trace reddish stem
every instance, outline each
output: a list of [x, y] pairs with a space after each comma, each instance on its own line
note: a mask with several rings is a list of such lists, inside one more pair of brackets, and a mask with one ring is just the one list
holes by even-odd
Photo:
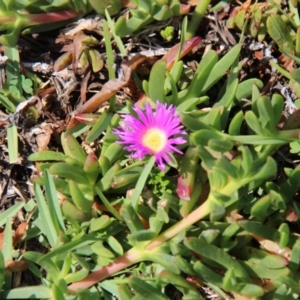
[[141, 260], [142, 256], [141, 253], [143, 252], [139, 252], [135, 249], [133, 248], [126, 252], [125, 254], [118, 258], [113, 262], [108, 265], [97, 270], [91, 273], [84, 279], [78, 282], [73, 283], [68, 287], [69, 291], [73, 293], [78, 291], [80, 289], [86, 289], [98, 282], [108, 277], [117, 272], [122, 270], [127, 267]]
[[142, 255], [150, 251], [154, 251], [165, 242], [184, 230], [207, 215], [209, 214], [209, 197], [208, 200], [199, 207], [194, 211], [177, 223], [168, 229], [153, 240], [147, 245], [145, 250], [138, 250], [134, 248], [131, 249], [123, 255], [107, 266], [101, 268], [91, 273], [84, 279], [80, 281], [74, 283], [69, 286], [69, 291], [74, 293], [81, 289], [86, 289], [90, 287], [100, 281], [138, 262], [143, 260], [144, 256]]
[[67, 10], [65, 11], [55, 12], [43, 13], [35, 14], [21, 15], [24, 17], [28, 17], [29, 20], [36, 24], [44, 24], [63, 21], [81, 16], [79, 15], [82, 15], [82, 12], [76, 12], [71, 10]]
[[0, 16], [0, 25], [6, 23], [16, 22], [15, 21], [16, 18], [13, 16]]
[[[161, 60], [166, 62], [167, 64], [167, 70], [170, 70], [175, 62], [176, 57], [180, 47], [180, 43], [178, 43], [169, 50], [161, 59]], [[201, 38], [197, 36], [188, 40], [183, 43], [182, 48], [180, 53], [179, 58], [181, 58], [187, 54], [196, 46], [201, 42]]]

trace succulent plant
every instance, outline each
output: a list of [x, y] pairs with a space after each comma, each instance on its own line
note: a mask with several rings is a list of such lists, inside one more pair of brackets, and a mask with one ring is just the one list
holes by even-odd
[[136, 8], [130, 11], [131, 16], [128, 21], [124, 16], [119, 17], [116, 23], [116, 34], [122, 37], [126, 35], [137, 31], [149, 24], [155, 20], [160, 21], [166, 20], [174, 16], [185, 14], [189, 12], [189, 5], [181, 4], [179, 0], [158, 0], [154, 1], [148, 0], [132, 0], [136, 4]]

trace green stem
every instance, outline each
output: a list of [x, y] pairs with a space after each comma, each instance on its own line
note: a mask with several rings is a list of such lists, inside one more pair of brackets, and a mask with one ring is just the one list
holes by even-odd
[[[69, 286], [69, 292], [75, 292], [80, 289], [85, 289], [90, 287], [100, 281], [144, 259], [145, 251], [136, 248], [132, 248], [122, 256], [116, 259], [114, 262], [91, 273], [84, 279], [74, 283]], [[147, 251], [156, 249], [164, 243], [200, 220], [207, 216], [210, 212], [210, 202], [214, 200], [213, 194], [210, 194], [205, 202], [199, 207], [187, 216], [161, 234], [149, 243], [144, 249]], [[230, 195], [244, 185], [248, 184], [252, 179], [252, 177], [247, 177], [237, 183], [233, 181], [230, 182], [219, 192], [225, 195]], [[237, 201], [235, 200], [224, 203], [226, 207], [227, 207]]]
[[[144, 252], [145, 251], [132, 248], [122, 256], [116, 259], [114, 262], [91, 273], [85, 278], [82, 280], [74, 283], [69, 286], [68, 290], [71, 292], [75, 292], [81, 289], [86, 289], [98, 282], [142, 260]], [[209, 197], [206, 202], [186, 217], [161, 234], [146, 246], [146, 250], [152, 250], [158, 247], [196, 222], [203, 218], [209, 214]]]
[[209, 214], [210, 210], [209, 209], [209, 202], [210, 196], [203, 204], [187, 216], [161, 234], [146, 246], [146, 250], [151, 250], [161, 245], [184, 230], [200, 220]]
[[120, 271], [141, 260], [143, 252], [133, 248], [132, 248], [123, 255], [115, 260], [114, 262], [91, 273], [85, 278], [83, 280], [76, 282], [72, 284], [68, 287], [69, 292], [73, 293], [78, 291], [80, 289], [86, 289], [90, 287], [96, 283], [110, 276], [115, 273]]
[[210, 0], [199, 0], [194, 12], [193, 13], [192, 18], [188, 26], [187, 32], [185, 38], [186, 41], [194, 36], [201, 22], [210, 3]]
[[[161, 245], [168, 240], [172, 238], [184, 230], [205, 217], [210, 214], [210, 203], [214, 200], [214, 196], [211, 194], [209, 194], [208, 198], [202, 205], [192, 212], [186, 217], [181, 220], [161, 234], [147, 245], [145, 249], [147, 250], [151, 250]], [[251, 181], [251, 177], [247, 177], [238, 182], [232, 181], [227, 184], [220, 192], [221, 194], [226, 195], [230, 195], [241, 187], [247, 184]], [[228, 201], [223, 205], [227, 207], [233, 204], [236, 200]]]

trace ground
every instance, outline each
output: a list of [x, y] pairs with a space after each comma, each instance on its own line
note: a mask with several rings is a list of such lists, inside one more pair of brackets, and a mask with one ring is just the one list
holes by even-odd
[[[108, 53], [104, 38], [103, 17], [93, 12], [76, 21], [57, 29], [20, 36], [17, 47], [20, 57], [20, 74], [30, 79], [34, 93], [24, 91], [24, 97], [15, 110], [10, 112], [0, 103], [0, 213], [4, 213], [10, 208], [23, 201], [27, 203], [37, 195], [33, 185], [34, 180], [41, 175], [41, 169], [32, 161], [28, 159], [30, 154], [46, 150], [62, 152], [61, 135], [67, 130], [73, 128], [78, 121], [79, 117], [74, 122], [76, 114], [85, 119], [86, 114], [98, 111], [100, 116], [109, 106], [109, 101], [116, 101], [116, 105], [123, 105], [128, 101], [133, 104], [142, 102], [147, 98], [141, 81], [147, 80], [154, 64], [158, 61], [166, 61], [167, 65], [174, 62], [179, 46], [184, 16], [174, 16], [164, 21], [154, 21], [135, 33], [121, 39], [128, 55], [122, 55], [117, 40], [112, 36], [112, 51]], [[297, 80], [289, 80], [284, 71], [296, 78], [297, 62], [283, 51], [280, 44], [273, 38], [271, 29], [262, 40], [247, 27], [229, 26], [228, 20], [232, 19], [234, 10], [241, 11], [245, 10], [250, 26], [253, 18], [253, 5], [248, 1], [243, 5], [232, 3], [214, 11], [207, 11], [195, 34], [198, 38], [190, 46], [184, 44], [181, 56], [185, 66], [177, 85], [183, 89], [193, 77], [203, 56], [211, 49], [221, 58], [240, 42], [242, 46], [238, 59], [241, 65], [237, 81], [259, 80], [260, 95], [271, 97], [276, 93], [284, 96], [284, 106], [277, 126], [278, 130], [299, 128], [299, 124], [297, 111], [298, 85]], [[19, 254], [29, 251], [47, 253], [49, 247], [39, 235], [31, 239], [26, 238], [26, 230], [32, 227], [35, 211], [18, 210], [11, 219], [13, 235], [14, 256], [20, 258]], [[298, 162], [297, 150], [292, 154], [288, 143], [272, 153], [278, 168], [273, 180], [278, 184], [286, 179], [285, 169], [295, 169]], [[13, 272], [12, 288], [40, 284], [28, 269], [28, 264], [12, 263], [5, 268]], [[206, 92], [207, 100], [196, 107], [200, 110], [207, 111], [215, 105], [219, 93], [229, 76], [229, 71]], [[18, 140], [18, 153], [17, 160], [11, 164], [7, 140], [7, 128], [12, 125], [16, 125]], [[103, 136], [89, 143], [85, 141], [89, 132], [85, 132], [77, 138], [79, 143], [86, 153], [100, 154], [103, 147]], [[251, 104], [251, 95], [240, 96], [239, 103], [233, 107], [230, 113], [229, 120], [241, 111], [247, 111]], [[2, 90], [6, 89], [7, 63], [4, 44], [0, 49], [0, 69]], [[223, 299], [212, 289], [203, 284], [200, 289], [203, 296], [207, 299]], [[166, 289], [166, 293], [170, 299], [181, 299], [182, 294], [172, 286]], [[236, 294], [227, 293], [228, 299], [250, 299]], [[298, 236], [299, 229], [295, 222], [290, 222], [290, 229]], [[4, 230], [5, 220], [1, 224], [0, 247], [4, 242]], [[244, 218], [248, 213], [246, 207], [242, 212], [236, 212], [236, 217]], [[275, 217], [270, 217], [266, 223], [279, 227]], [[280, 6], [284, 11], [289, 12], [288, 4], [283, 1]], [[196, 6], [191, 0], [189, 19]], [[119, 14], [129, 14], [129, 8], [124, 8]], [[241, 133], [248, 133], [245, 123], [241, 128]], [[171, 178], [177, 176], [177, 172], [170, 170]], [[295, 192], [293, 199], [298, 203], [298, 192]], [[257, 189], [254, 193], [262, 197], [262, 191]], [[237, 148], [233, 148], [232, 156], [237, 155]], [[112, 57], [114, 65], [109, 65]], [[34, 230], [30, 232], [34, 237]]]

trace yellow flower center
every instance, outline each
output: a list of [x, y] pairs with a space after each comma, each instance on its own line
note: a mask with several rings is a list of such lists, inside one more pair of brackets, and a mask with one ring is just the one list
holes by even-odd
[[151, 128], [153, 129], [149, 129], [145, 134], [142, 140], [143, 147], [144, 146], [148, 148], [154, 153], [158, 153], [159, 152], [165, 147], [167, 142], [167, 138], [164, 132], [164, 131], [161, 130], [157, 128]]

